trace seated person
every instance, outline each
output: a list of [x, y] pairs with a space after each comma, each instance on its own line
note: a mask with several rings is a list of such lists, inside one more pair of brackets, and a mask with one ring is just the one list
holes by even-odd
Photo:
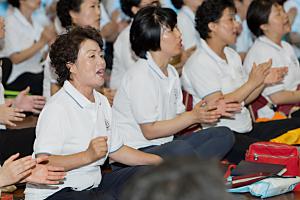
[[[174, 139], [174, 134], [194, 124], [206, 122], [207, 123], [213, 123], [217, 121], [222, 114], [227, 114], [228, 105], [224, 106], [224, 112], [214, 106], [205, 106], [205, 102], [199, 102], [191, 112], [185, 112], [185, 108], [182, 102], [182, 95], [181, 86], [178, 74], [174, 67], [169, 64], [169, 59], [180, 52], [182, 47], [181, 40], [181, 34], [177, 27], [177, 14], [171, 9], [154, 6], [150, 6], [142, 9], [137, 13], [132, 23], [130, 31], [130, 40], [132, 48], [135, 53], [139, 58], [136, 64], [126, 73], [116, 94], [113, 105], [113, 116], [116, 120], [116, 131], [121, 133], [125, 144], [133, 148], [167, 157], [175, 155], [196, 155], [200, 157], [207, 158], [216, 157], [220, 159], [230, 150], [234, 140], [232, 132], [228, 128], [222, 127], [212, 128], [196, 132], [192, 134]], [[230, 109], [240, 109], [240, 104], [230, 104]], [[191, 147], [190, 151], [186, 147]]]
[[[71, 28], [75, 26], [82, 26], [80, 27], [90, 26], [100, 30], [100, 18], [104, 13], [101, 12], [102, 6], [98, 0], [83, 0], [77, 1], [63, 0], [59, 0], [57, 4], [57, 15], [62, 26], [65, 30]], [[50, 61], [49, 56], [45, 68], [44, 89], [48, 91], [46, 95], [48, 98], [61, 88], [57, 85], [56, 76], [54, 70], [50, 66]], [[115, 92], [114, 90], [111, 90], [108, 88], [103, 89], [103, 93], [108, 99], [112, 103]], [[102, 36], [102, 29], [101, 34]]]
[[9, 13], [5, 20], [5, 33], [6, 35], [4, 43], [4, 47], [1, 53], [2, 55], [10, 58], [13, 64], [12, 72], [6, 84], [6, 89], [19, 91], [23, 90], [28, 86], [30, 86], [32, 94], [42, 95], [43, 81], [43, 68], [41, 62], [43, 58], [42, 51], [49, 41], [55, 37], [55, 30], [50, 26], [43, 28], [32, 16], [33, 12], [40, 6], [40, 1], [9, 0], [8, 3], [14, 7], [13, 11]]
[[104, 84], [105, 62], [103, 56], [103, 44], [99, 31], [90, 27], [85, 28], [77, 27], [68, 33], [59, 36], [51, 47], [50, 54], [51, 62], [58, 76], [58, 83], [63, 86], [49, 101], [41, 113], [37, 124], [36, 139], [34, 145], [34, 155], [38, 157], [45, 155], [49, 155], [49, 164], [62, 167], [67, 171], [66, 180], [61, 184], [56, 187], [49, 185], [43, 186], [36, 184], [27, 184], [25, 192], [26, 199], [34, 200], [35, 199], [74, 199], [116, 199], [122, 187], [126, 182], [127, 178], [138, 169], [135, 167], [129, 167], [107, 175], [102, 178], [100, 166], [105, 162], [107, 156], [116, 161], [130, 166], [156, 164], [162, 161], [161, 157], [151, 154], [144, 153], [123, 145], [120, 135], [121, 133], [115, 131], [111, 113], [111, 109], [108, 100], [94, 89]]
[[300, 127], [300, 120], [294, 119], [281, 120], [264, 123], [253, 123], [246, 105], [255, 100], [268, 85], [280, 82], [286, 72], [286, 68], [271, 69], [272, 62], [270, 60], [257, 66], [255, 63], [248, 78], [245, 74], [239, 54], [228, 46], [236, 43], [238, 24], [235, 18], [236, 10], [232, 0], [215, 0], [213, 1], [205, 1], [198, 9], [196, 15], [196, 27], [201, 37], [201, 48], [198, 48], [188, 61], [184, 67], [182, 77], [184, 89], [192, 95], [196, 105], [200, 100], [206, 101], [208, 105], [212, 104], [220, 98], [229, 99], [236, 101], [242, 104], [242, 110], [238, 112], [232, 117], [221, 117], [219, 121], [214, 125], [210, 124], [203, 124], [204, 127], [221, 126], [225, 126], [231, 129], [235, 134], [236, 142], [232, 149], [226, 157], [229, 161], [237, 163], [243, 159], [246, 151], [251, 143], [262, 140], [267, 141], [281, 135], [289, 130], [295, 129]]
[[[120, 87], [121, 82], [125, 72], [133, 66], [137, 59], [133, 53], [132, 54], [132, 50], [130, 46], [129, 35], [131, 24], [125, 28], [119, 35], [116, 40], [113, 47], [114, 48], [113, 59], [113, 63], [110, 82], [110, 88], [116, 90]], [[125, 14], [131, 18], [133, 18], [138, 11], [140, 9], [146, 6], [153, 4], [159, 4], [159, 0], [122, 0], [120, 1], [122, 10]]]
[[[22, 157], [26, 155], [32, 154], [33, 144], [35, 137], [35, 128], [17, 129], [7, 129], [6, 126], [7, 125], [14, 127], [16, 126], [15, 122], [22, 121], [25, 116], [24, 112], [32, 112], [38, 114], [43, 107], [45, 103], [44, 97], [40, 96], [33, 95], [29, 96], [28, 93], [30, 89], [29, 87], [19, 93], [19, 95], [14, 99], [4, 99], [4, 89], [0, 79], [0, 153], [0, 162], [1, 164], [13, 154], [19, 152]], [[0, 22], [0, 39], [4, 39], [4, 22], [1, 17]], [[0, 77], [2, 77], [2, 66], [0, 66]]]
[[[276, 110], [281, 112], [288, 116], [289, 116], [291, 112], [295, 111], [293, 107], [300, 106], [300, 86], [300, 71], [299, 62], [292, 46], [288, 42], [281, 40], [285, 35], [291, 31], [288, 17], [282, 6], [278, 4], [275, 0], [270, 1], [268, 0], [254, 0], [251, 4], [247, 15], [247, 19], [249, 27], [253, 34], [257, 37], [245, 60], [244, 65], [247, 74], [250, 74], [252, 69], [253, 63], [259, 64], [268, 59], [272, 59], [272, 63], [274, 67], [280, 67], [284, 66], [288, 67], [288, 72], [281, 83], [266, 87], [262, 91], [262, 95], [266, 100], [267, 105], [266, 105], [258, 110], [258, 117], [265, 118], [272, 118], [274, 115], [273, 107], [277, 107]], [[292, 114], [295, 117], [300, 117], [300, 111], [297, 111]]]

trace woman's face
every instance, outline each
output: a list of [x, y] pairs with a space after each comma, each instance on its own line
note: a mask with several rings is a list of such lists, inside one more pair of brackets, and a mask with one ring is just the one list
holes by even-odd
[[221, 41], [222, 42], [226, 45], [232, 45], [236, 43], [236, 41], [238, 34], [239, 24], [235, 19], [235, 15], [236, 13], [230, 8], [226, 8], [223, 12], [222, 16], [217, 22], [209, 23], [210, 28], [211, 32], [210, 36], [211, 38], [215, 38]]
[[28, 8], [33, 11], [39, 8], [41, 4], [41, 0], [20, 0], [21, 7], [22, 6], [23, 6], [27, 8]]
[[175, 26], [172, 31], [170, 28], [164, 27], [163, 26], [162, 31], [160, 41], [161, 52], [171, 57], [175, 56], [180, 54], [182, 50], [182, 41], [181, 34], [177, 26]]
[[264, 32], [265, 33], [269, 32], [270, 33], [279, 35], [281, 37], [285, 35], [286, 33], [290, 32], [291, 28], [288, 16], [284, 10], [283, 7], [277, 4], [274, 4], [272, 7], [271, 12], [268, 19], [268, 23], [261, 26]]
[[98, 43], [92, 40], [88, 39], [81, 43], [77, 59], [75, 63], [76, 64], [70, 64], [69, 69], [70, 67], [71, 77], [71, 81], [75, 81], [75, 82], [80, 84], [83, 87], [88, 87], [94, 89], [94, 88], [98, 88], [104, 84], [104, 78], [106, 65], [105, 63], [102, 49], [99, 47]]
[[100, 13], [101, 15], [100, 9], [100, 5], [99, 0], [83, 0], [82, 4], [80, 6], [80, 11], [78, 12], [71, 12], [70, 14], [72, 18], [73, 23], [79, 26], [85, 27], [86, 26], [90, 26], [94, 28], [99, 30], [100, 28]]

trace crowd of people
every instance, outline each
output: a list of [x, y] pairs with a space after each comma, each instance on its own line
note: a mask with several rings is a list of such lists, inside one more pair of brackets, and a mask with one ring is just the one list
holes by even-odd
[[[0, 20], [0, 63], [1, 67], [0, 108], [0, 187], [26, 181], [25, 200], [102, 199], [199, 199], [202, 191], [202, 199], [230, 199], [225, 190], [220, 173], [212, 159], [236, 164], [243, 160], [249, 145], [261, 141], [268, 141], [300, 127], [300, 68], [299, 64], [300, 50], [300, 0], [172, 0], [168, 1], [148, 0], [47, 0], [7, 0], [9, 5], [4, 18]], [[38, 124], [34, 128], [10, 129], [31, 114], [38, 115]], [[192, 108], [188, 109], [183, 100], [183, 92], [192, 96]], [[177, 134], [195, 125], [202, 127], [188, 134]], [[5, 99], [6, 90], [17, 94], [14, 99]], [[217, 193], [207, 194], [208, 185], [215, 185]], [[102, 173], [101, 168], [106, 163], [110, 168], [110, 173]], [[187, 182], [200, 189], [196, 192]], [[188, 188], [189, 195], [184, 195], [184, 188]], [[264, 122], [255, 122], [263, 117]], [[281, 119], [275, 119], [279, 112]]]

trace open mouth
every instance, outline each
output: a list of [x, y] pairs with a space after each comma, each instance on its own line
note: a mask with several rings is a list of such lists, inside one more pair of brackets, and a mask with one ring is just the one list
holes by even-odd
[[96, 73], [97, 75], [103, 78], [105, 74], [105, 69], [99, 69]]

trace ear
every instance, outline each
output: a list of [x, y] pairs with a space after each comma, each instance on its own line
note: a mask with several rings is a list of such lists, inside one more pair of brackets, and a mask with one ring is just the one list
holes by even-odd
[[78, 18], [79, 18], [78, 13], [77, 13], [73, 11], [69, 11], [69, 15], [71, 16], [71, 21], [72, 19], [73, 24], [77, 24]]
[[139, 7], [135, 6], [134, 5], [131, 9], [131, 11], [135, 16], [136, 14], [139, 10]]
[[71, 73], [75, 74], [77, 70], [76, 64], [68, 62], [66, 65], [67, 69], [68, 68], [70, 72]]
[[268, 30], [268, 25], [266, 24], [262, 24], [261, 26], [260, 24], [260, 29], [264, 32]]
[[210, 22], [208, 25], [208, 27], [211, 32], [215, 32], [217, 27], [217, 24], [213, 22]]

